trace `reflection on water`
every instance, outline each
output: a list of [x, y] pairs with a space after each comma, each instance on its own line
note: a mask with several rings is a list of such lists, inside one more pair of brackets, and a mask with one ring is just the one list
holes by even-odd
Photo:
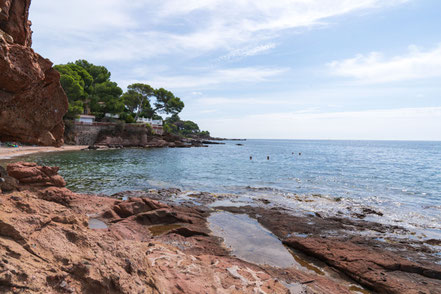
[[103, 221], [96, 219], [92, 219], [94, 218], [90, 219], [89, 218], [89, 222], [88, 227], [91, 229], [107, 229], [108, 227]]
[[283, 245], [279, 239], [270, 232], [262, 227], [256, 220], [250, 218], [246, 215], [237, 215], [226, 212], [215, 212], [208, 219], [210, 228], [214, 234], [224, 239], [224, 243], [231, 249], [232, 254], [239, 258], [252, 263], [261, 264], [265, 264], [283, 268], [295, 266], [295, 261], [293, 257]]

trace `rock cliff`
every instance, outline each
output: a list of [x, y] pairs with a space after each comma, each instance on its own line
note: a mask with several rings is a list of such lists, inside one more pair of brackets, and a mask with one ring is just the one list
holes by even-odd
[[32, 39], [31, 23], [28, 19], [30, 0], [0, 0], [0, 141], [17, 141], [34, 144], [59, 146], [63, 144], [63, 136], [64, 130], [63, 117], [67, 110], [68, 106], [67, 98], [61, 86], [58, 72], [52, 68], [52, 62], [36, 53], [31, 49]]

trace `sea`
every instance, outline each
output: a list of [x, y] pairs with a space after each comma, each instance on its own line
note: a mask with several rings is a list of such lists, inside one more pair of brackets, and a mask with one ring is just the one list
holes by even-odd
[[251, 205], [258, 199], [265, 199], [268, 205], [283, 207], [295, 213], [310, 214], [325, 216], [354, 217], [367, 208], [376, 212], [366, 214], [364, 220], [402, 227], [410, 232], [407, 237], [423, 239], [441, 239], [441, 142], [393, 141], [282, 140], [247, 140], [243, 141], [224, 141], [222, 145], [210, 145], [206, 148], [123, 149], [113, 150], [49, 153], [28, 156], [23, 159], [37, 162], [41, 164], [60, 167], [60, 173], [66, 180], [70, 189], [76, 192], [104, 194], [108, 195], [128, 190], [140, 190], [178, 188], [184, 191], [200, 191], [235, 195], [234, 201], [218, 201], [214, 205]]

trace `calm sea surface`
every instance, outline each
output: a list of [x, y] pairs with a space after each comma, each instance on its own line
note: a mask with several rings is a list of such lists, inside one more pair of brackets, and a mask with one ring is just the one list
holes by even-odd
[[[248, 199], [265, 198], [277, 205], [307, 212], [321, 212], [329, 215], [338, 214], [349, 215], [365, 207], [373, 209], [385, 215], [381, 217], [372, 216], [368, 217], [385, 223], [401, 225], [429, 237], [441, 238], [441, 142], [356, 141], [259, 140], [249, 140], [245, 142], [228, 141], [225, 145], [211, 145], [207, 148], [175, 149], [132, 149], [59, 153], [28, 156], [25, 160], [33, 160], [43, 164], [60, 166], [60, 171], [73, 191], [111, 194], [126, 190], [140, 190], [175, 187], [185, 190], [191, 190], [238, 194], [245, 203]], [[238, 142], [245, 146], [236, 146]]]

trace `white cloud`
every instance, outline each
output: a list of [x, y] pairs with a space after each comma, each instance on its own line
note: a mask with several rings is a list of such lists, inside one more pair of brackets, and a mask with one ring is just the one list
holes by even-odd
[[367, 83], [381, 83], [410, 80], [430, 78], [437, 77], [441, 77], [441, 44], [433, 49], [424, 51], [414, 46], [409, 46], [409, 52], [404, 55], [387, 58], [381, 53], [373, 52], [367, 55], [360, 54], [353, 58], [338, 61], [334, 61], [328, 64], [328, 66], [334, 75], [354, 78]]
[[198, 120], [199, 125], [204, 129], [209, 129], [213, 135], [218, 136], [252, 138], [297, 139], [352, 139], [407, 140], [441, 140], [441, 107], [423, 107], [419, 108], [405, 108], [395, 109], [321, 113], [312, 110], [282, 113], [271, 113], [233, 118], [203, 119]]
[[256, 98], [234, 98], [212, 97], [205, 97], [197, 100], [198, 104], [208, 106], [217, 106], [224, 105], [228, 106], [235, 105], [289, 105], [300, 105], [304, 103], [285, 99], [269, 99], [268, 97]]
[[236, 50], [231, 51], [229, 54], [222, 56], [217, 59], [220, 61], [225, 61], [241, 59], [241, 58], [253, 56], [260, 54], [261, 54], [275, 48], [277, 44], [273, 43], [266, 43], [268, 44], [254, 46], [250, 47], [241, 48]]
[[[199, 56], [208, 52], [219, 50], [230, 52], [231, 56], [249, 56], [272, 49], [275, 45], [267, 40], [276, 38], [281, 30], [308, 27], [326, 22], [329, 18], [357, 11], [402, 3], [406, 0], [361, 0], [357, 1], [345, 0], [189, 0], [183, 4], [182, 0], [96, 0], [92, 1], [82, 0], [71, 1], [63, 0], [57, 1], [41, 0], [32, 2], [30, 19], [34, 22], [35, 43], [39, 51], [51, 58], [62, 61], [71, 60], [79, 56], [93, 60], [140, 60], [168, 54], [178, 54], [186, 58]], [[66, 47], [72, 48], [65, 52]]]
[[58, 1], [44, 0], [33, 1], [30, 10], [30, 18], [38, 29], [48, 32], [60, 33], [66, 36], [84, 34], [92, 34], [108, 30], [122, 30], [135, 27], [137, 22], [131, 15], [136, 8], [140, 6], [141, 0], [130, 1], [112, 0], [77, 0], [73, 1], [61, 0]]
[[211, 18], [216, 20], [215, 23], [225, 26], [240, 26], [242, 30], [256, 31], [273, 29], [278, 30], [313, 25], [327, 18], [359, 10], [398, 4], [406, 2], [408, 0], [361, 0], [357, 1], [347, 0], [280, 0], [276, 1], [262, 0], [194, 0], [186, 1], [186, 5], [182, 5], [182, 0], [168, 0], [158, 9], [163, 16], [180, 16], [198, 12], [203, 13]]
[[275, 68], [253, 67], [246, 67], [242, 68], [220, 69], [206, 72], [202, 75], [192, 75], [170, 76], [157, 76], [145, 81], [155, 87], [164, 87], [172, 89], [177, 89], [198, 88], [198, 89], [210, 87], [214, 85], [224, 84], [247, 83], [254, 83], [267, 81], [271, 78], [279, 75], [289, 70], [286, 68]]

